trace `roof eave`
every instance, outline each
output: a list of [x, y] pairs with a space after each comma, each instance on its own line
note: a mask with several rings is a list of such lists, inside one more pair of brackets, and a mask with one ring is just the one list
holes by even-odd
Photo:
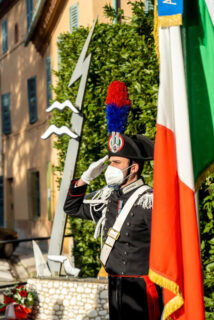
[[37, 4], [37, 5], [36, 9], [32, 18], [32, 21], [29, 28], [25, 39], [24, 46], [27, 46], [29, 42], [30, 42], [35, 31], [40, 17], [41, 17], [43, 8], [45, 4], [46, 0], [39, 0]]

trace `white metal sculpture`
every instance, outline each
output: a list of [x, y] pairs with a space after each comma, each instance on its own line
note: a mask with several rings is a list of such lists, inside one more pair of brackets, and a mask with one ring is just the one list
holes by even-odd
[[45, 132], [41, 137], [42, 139], [46, 139], [50, 137], [53, 134], [57, 134], [55, 135], [61, 136], [65, 134], [69, 136], [71, 138], [75, 139], [79, 136], [78, 135], [71, 131], [68, 127], [64, 126], [63, 126], [59, 128], [57, 126], [53, 125], [51, 125]]
[[78, 277], [80, 270], [80, 269], [73, 267], [72, 266], [68, 258], [68, 257], [60, 255], [49, 255], [48, 258], [49, 261], [52, 261], [57, 262], [61, 264], [63, 264], [65, 272], [67, 276], [71, 276]]
[[[81, 136], [83, 124], [83, 116], [80, 111], [82, 107], [91, 58], [91, 54], [86, 56], [87, 52], [97, 20], [96, 19], [89, 33], [69, 83], [69, 87], [73, 84], [80, 78], [81, 78], [75, 103], [74, 105], [69, 101], [67, 100], [60, 105], [60, 103], [56, 103], [49, 107], [47, 111], [51, 111], [56, 107], [62, 111], [65, 107], [69, 107], [73, 111], [71, 119], [71, 128], [67, 128], [68, 130], [64, 128], [51, 127], [44, 133], [43, 138], [44, 139], [48, 138], [51, 134], [55, 133], [59, 135], [68, 134], [71, 138], [69, 142], [65, 162], [63, 174], [60, 187], [59, 197], [57, 203], [53, 224], [49, 249], [48, 255], [60, 256], [62, 249], [65, 228], [67, 217], [63, 210], [65, 200], [70, 183], [70, 179], [73, 177], [79, 150], [79, 141]], [[48, 260], [48, 264], [52, 274], [52, 276], [59, 276], [61, 265], [55, 261]]]
[[50, 277], [51, 275], [51, 273], [45, 261], [41, 251], [39, 247], [35, 241], [34, 240], [32, 241], [34, 254], [36, 267], [37, 275], [37, 277]]
[[[77, 134], [71, 131], [68, 127], [64, 126], [60, 127], [60, 128], [54, 125], [52, 125], [48, 127], [48, 128], [45, 132], [41, 137], [44, 140], [48, 138], [53, 134], [57, 134], [55, 135], [61, 136], [65, 134], [69, 136], [71, 138], [75, 139], [79, 136]], [[46, 109], [46, 112], [50, 112], [54, 110], [54, 109], [58, 109], [60, 112], [62, 111], [67, 107], [73, 112], [78, 114], [79, 112], [79, 110], [72, 104], [70, 100], [67, 100], [62, 103], [61, 103], [58, 101], [56, 101], [50, 106]]]
[[50, 112], [55, 109], [57, 109], [61, 111], [62, 111], [67, 107], [72, 111], [76, 113], [79, 113], [79, 110], [72, 104], [70, 100], [67, 100], [62, 103], [61, 103], [57, 101], [56, 101], [50, 106], [46, 109], [46, 112]]

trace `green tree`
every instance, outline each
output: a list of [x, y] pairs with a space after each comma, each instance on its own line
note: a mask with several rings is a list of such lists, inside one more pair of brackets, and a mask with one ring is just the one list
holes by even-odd
[[206, 320], [214, 320], [214, 290], [213, 292], [214, 284], [214, 173], [206, 179], [201, 188], [199, 192], [200, 214], [200, 225], [201, 247], [201, 254], [203, 271], [204, 279], [204, 296], [206, 311]]

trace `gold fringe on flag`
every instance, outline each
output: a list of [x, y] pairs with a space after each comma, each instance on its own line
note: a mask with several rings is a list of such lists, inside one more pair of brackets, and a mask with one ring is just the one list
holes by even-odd
[[155, 0], [154, 5], [154, 28], [153, 35], [155, 43], [155, 47], [158, 60], [158, 62], [160, 62], [159, 57], [159, 24], [158, 17], [157, 4], [157, 0]]
[[180, 14], [173, 15], [167, 16], [158, 16], [158, 7], [157, 9], [158, 4], [158, 0], [155, 0], [154, 3], [154, 28], [153, 35], [155, 43], [156, 52], [159, 62], [159, 27], [165, 28], [166, 27], [182, 25], [182, 15]]
[[158, 18], [159, 26], [165, 28], [165, 27], [176, 26], [182, 25], [182, 15], [180, 14], [175, 14], [177, 15], [163, 16], [158, 16]]
[[195, 184], [195, 188], [197, 192], [198, 191], [202, 184], [208, 176], [212, 174], [213, 172], [214, 174], [214, 163], [213, 163], [201, 173], [197, 180]]
[[174, 282], [162, 276], [150, 269], [149, 270], [149, 277], [153, 282], [170, 291], [174, 294], [175, 294], [175, 297], [168, 302], [164, 307], [164, 309], [163, 320], [170, 320], [170, 315], [171, 315], [176, 311], [184, 304], [184, 300], [182, 294], [178, 285]]

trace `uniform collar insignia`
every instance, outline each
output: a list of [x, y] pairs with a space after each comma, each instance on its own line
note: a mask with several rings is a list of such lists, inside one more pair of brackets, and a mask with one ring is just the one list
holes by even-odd
[[143, 179], [141, 178], [136, 181], [130, 184], [125, 187], [120, 189], [120, 191], [123, 193], [121, 194], [126, 194], [131, 191], [143, 185], [144, 183]]

